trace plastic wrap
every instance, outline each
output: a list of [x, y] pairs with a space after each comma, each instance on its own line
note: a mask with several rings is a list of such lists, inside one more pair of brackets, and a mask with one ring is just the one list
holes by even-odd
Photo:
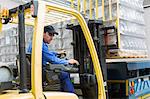
[[[115, 54], [113, 55], [120, 56], [136, 56], [134, 55], [141, 56], [147, 56], [147, 49], [145, 35], [145, 31], [144, 26], [145, 28], [144, 18], [143, 1], [144, 0], [111, 0], [111, 11], [110, 8], [109, 10], [110, 6], [107, 0], [105, 2], [105, 9], [104, 7], [105, 13], [105, 20], [109, 21], [111, 16], [112, 17], [112, 24], [108, 23], [104, 24], [107, 26], [113, 25], [116, 27], [117, 31], [117, 33], [109, 33], [107, 38], [108, 40], [108, 45], [115, 45], [119, 48], [113, 49], [115, 48], [110, 48], [108, 52], [116, 52], [117, 54], [117, 55]], [[121, 50], [121, 53], [124, 52], [124, 54], [120, 54], [120, 52]], [[110, 15], [110, 10], [112, 14], [113, 15]], [[117, 26], [117, 22], [119, 23]], [[119, 52], [120, 55], [118, 55]], [[128, 54], [125, 54], [126, 52]], [[110, 56], [109, 54], [108, 56]], [[118, 50], [118, 53], [117, 52]], [[135, 54], [132, 54], [133, 53]]]

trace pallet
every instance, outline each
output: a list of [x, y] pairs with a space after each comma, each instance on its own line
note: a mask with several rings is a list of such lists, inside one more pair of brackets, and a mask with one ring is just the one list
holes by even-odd
[[116, 50], [109, 50], [106, 55], [107, 58], [147, 58], [148, 56], [147, 51], [135, 50], [122, 50], [118, 49]]

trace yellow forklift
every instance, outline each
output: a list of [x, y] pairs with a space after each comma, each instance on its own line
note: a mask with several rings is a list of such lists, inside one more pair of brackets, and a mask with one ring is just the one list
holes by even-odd
[[[105, 91], [102, 73], [101, 68], [96, 50], [94, 44], [93, 40], [87, 25], [86, 22], [83, 17], [78, 11], [64, 7], [52, 4], [48, 2], [40, 0], [33, 0], [33, 1], [10, 10], [3, 10], [1, 11], [0, 22], [1, 29], [2, 27], [2, 23], [5, 24], [9, 23], [11, 21], [17, 23], [18, 23], [19, 33], [19, 48], [20, 78], [20, 85], [19, 89], [7, 90], [3, 90], [0, 94], [0, 99], [78, 99], [77, 95], [71, 93], [61, 92], [43, 91], [42, 86], [42, 46], [43, 34], [44, 26], [47, 25], [53, 24], [57, 22], [65, 21], [66, 20], [77, 19], [83, 32], [84, 37], [87, 44], [93, 65], [94, 71], [97, 87], [97, 94], [96, 98], [99, 99], [106, 99]], [[31, 66], [31, 91], [28, 90], [27, 85], [27, 67], [25, 49], [25, 24], [34, 25], [34, 30], [32, 44]], [[53, 17], [56, 16], [58, 17]]]

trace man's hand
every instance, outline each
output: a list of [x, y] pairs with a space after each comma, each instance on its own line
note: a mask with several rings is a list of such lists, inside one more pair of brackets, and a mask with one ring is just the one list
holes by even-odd
[[68, 60], [69, 64], [74, 64], [79, 65], [79, 62], [76, 60], [74, 59], [70, 59]]

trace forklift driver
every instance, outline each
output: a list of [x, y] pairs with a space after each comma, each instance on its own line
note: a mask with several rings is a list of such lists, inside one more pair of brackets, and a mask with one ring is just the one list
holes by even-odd
[[[77, 60], [73, 59], [71, 59], [67, 60], [58, 58], [57, 55], [58, 53], [57, 52], [49, 51], [48, 47], [48, 43], [49, 45], [53, 39], [53, 37], [56, 35], [54, 34], [58, 35], [58, 34], [55, 30], [51, 25], [47, 25], [49, 26], [45, 26], [44, 29], [43, 37], [42, 50], [42, 80], [45, 81], [46, 77], [46, 63], [49, 62], [52, 64], [61, 64], [65, 65], [72, 64], [79, 64]], [[74, 88], [69, 76], [69, 73], [67, 72], [61, 71], [60, 76], [60, 80], [63, 84], [63, 86], [62, 91], [74, 93]], [[31, 54], [32, 48], [32, 43], [30, 43], [28, 48], [27, 51], [27, 52]]]

